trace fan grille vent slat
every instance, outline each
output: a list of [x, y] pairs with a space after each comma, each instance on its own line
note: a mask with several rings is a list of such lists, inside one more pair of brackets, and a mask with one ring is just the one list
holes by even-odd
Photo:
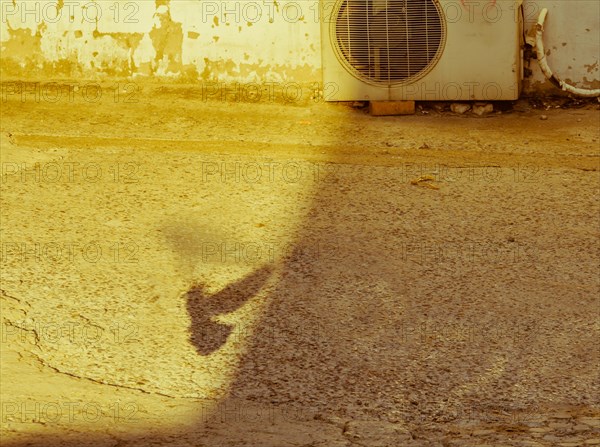
[[445, 27], [437, 0], [341, 0], [334, 19], [332, 30], [337, 52], [345, 66], [357, 77], [379, 84], [393, 84], [412, 81], [428, 72], [435, 64], [439, 58], [445, 41]]

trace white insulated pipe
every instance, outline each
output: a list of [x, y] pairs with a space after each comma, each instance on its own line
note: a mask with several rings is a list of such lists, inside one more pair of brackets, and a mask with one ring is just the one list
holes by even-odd
[[572, 94], [583, 97], [596, 97], [600, 96], [600, 89], [588, 89], [578, 88], [566, 83], [554, 75], [547, 62], [543, 41], [543, 26], [548, 12], [547, 8], [543, 8], [539, 15], [536, 27], [536, 50], [538, 63], [543, 73], [550, 82], [557, 87]]

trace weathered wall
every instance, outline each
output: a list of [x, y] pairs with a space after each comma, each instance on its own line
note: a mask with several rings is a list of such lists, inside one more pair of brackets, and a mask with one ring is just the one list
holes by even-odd
[[[545, 24], [544, 37], [545, 48], [548, 62], [554, 73], [564, 80], [576, 86], [586, 88], [600, 88], [600, 73], [598, 59], [600, 51], [600, 2], [593, 0], [538, 0], [532, 1], [524, 0], [525, 29], [529, 30], [537, 21], [540, 11], [544, 8], [549, 9]], [[536, 60], [532, 60], [529, 66], [533, 72], [525, 84], [526, 91], [545, 92], [554, 92], [558, 90], [548, 82], [540, 70]]]
[[[321, 77], [320, 29], [318, 15], [318, 0], [241, 0], [237, 1], [203, 0], [103, 0], [89, 1], [50, 0], [34, 1], [0, 0], [2, 19], [0, 39], [2, 51], [1, 67], [3, 79], [82, 79], [146, 77], [151, 78], [170, 78], [187, 82], [215, 81], [234, 82], [319, 82]], [[598, 87], [600, 83], [598, 62], [600, 2], [584, 0], [525, 0], [525, 19], [527, 28], [534, 23], [542, 7], [549, 7], [545, 39], [550, 65], [560, 77], [582, 87]], [[533, 60], [530, 65], [533, 72], [525, 84], [526, 91], [555, 91], [544, 78]], [[478, 0], [473, 0], [474, 8], [480, 7]]]
[[319, 24], [307, 14], [314, 14], [316, 1], [303, 1], [292, 5], [275, 1], [160, 0], [130, 1], [125, 0], [73, 1], [24, 1], [2, 0], [2, 68], [5, 76], [82, 76], [86, 77], [143, 75], [184, 77], [188, 79], [235, 81], [243, 82], [318, 79], [320, 65]]

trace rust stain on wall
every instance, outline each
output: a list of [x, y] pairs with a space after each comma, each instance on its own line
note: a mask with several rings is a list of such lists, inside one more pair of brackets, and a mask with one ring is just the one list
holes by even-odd
[[598, 67], [599, 64], [597, 60], [595, 63], [591, 64], [585, 64], [584, 66], [586, 69], [588, 73], [596, 72], [599, 70]]
[[[534, 92], [542, 95], [563, 96], [567, 96], [570, 94], [557, 88], [555, 85], [548, 81], [536, 82], [529, 80], [525, 80], [523, 86], [525, 92]], [[596, 79], [589, 79], [585, 77], [582, 79], [578, 79], [564, 78], [563, 80], [569, 84], [588, 89], [596, 89], [600, 88], [600, 81]]]

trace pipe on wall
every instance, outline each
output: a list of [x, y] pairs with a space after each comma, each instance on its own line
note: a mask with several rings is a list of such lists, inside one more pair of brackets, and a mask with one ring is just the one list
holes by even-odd
[[537, 56], [537, 60], [542, 71], [548, 80], [557, 87], [572, 94], [583, 97], [596, 97], [600, 96], [600, 89], [584, 89], [575, 87], [563, 81], [555, 75], [553, 73], [547, 62], [543, 41], [543, 28], [548, 11], [547, 8], [543, 8], [540, 13], [536, 26], [536, 38], [535, 43]]

